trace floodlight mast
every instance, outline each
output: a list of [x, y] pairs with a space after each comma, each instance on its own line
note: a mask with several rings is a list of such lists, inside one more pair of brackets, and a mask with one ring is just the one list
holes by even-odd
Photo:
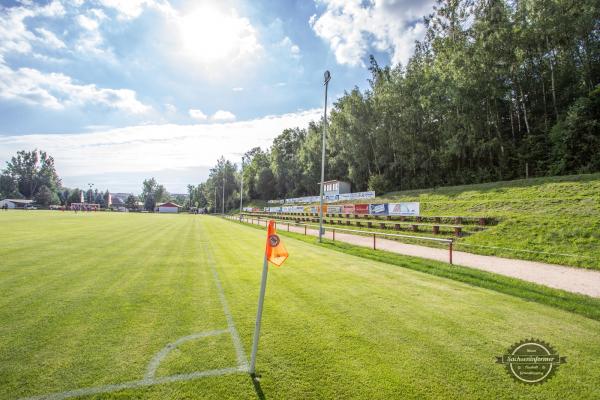
[[240, 211], [239, 209], [240, 217], [240, 221], [242, 220], [242, 216], [243, 198], [243, 176], [244, 160], [244, 156], [242, 156], [241, 167], [241, 178], [240, 197]]
[[320, 206], [319, 229], [319, 242], [322, 242], [323, 230], [323, 214], [324, 192], [324, 181], [325, 159], [326, 142], [327, 126], [327, 104], [328, 84], [331, 78], [330, 72], [327, 69], [324, 74], [325, 97], [324, 112], [323, 128], [322, 141], [322, 158], [321, 173], [320, 196]]

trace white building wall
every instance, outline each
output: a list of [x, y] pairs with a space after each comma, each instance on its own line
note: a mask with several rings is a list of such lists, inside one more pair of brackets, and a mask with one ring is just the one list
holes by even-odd
[[160, 212], [158, 213], [176, 213], [178, 212], [178, 208], [176, 207], [159, 207], [158, 211]]
[[15, 204], [7, 200], [1, 200], [0, 203], [0, 208], [4, 207], [5, 204], [7, 204], [9, 209], [13, 209], [15, 208]]

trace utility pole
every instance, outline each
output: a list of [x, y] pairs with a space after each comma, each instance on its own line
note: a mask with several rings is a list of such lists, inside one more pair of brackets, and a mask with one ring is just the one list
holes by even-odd
[[325, 97], [324, 112], [323, 128], [322, 141], [322, 158], [321, 173], [320, 196], [320, 207], [319, 230], [319, 242], [322, 242], [323, 230], [323, 206], [324, 200], [323, 196], [324, 192], [324, 182], [325, 160], [326, 143], [327, 125], [327, 102], [328, 84], [331, 78], [330, 72], [327, 70], [324, 74]]
[[222, 199], [222, 213], [223, 215], [225, 214], [224, 210], [225, 212], [225, 168], [224, 166], [223, 173], [223, 182]]

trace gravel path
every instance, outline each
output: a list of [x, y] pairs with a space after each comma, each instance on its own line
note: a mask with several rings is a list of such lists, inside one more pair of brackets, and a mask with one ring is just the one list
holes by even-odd
[[[538, 262], [481, 255], [457, 251], [453, 251], [453, 263], [459, 265], [491, 272], [571, 292], [584, 294], [594, 297], [600, 297], [600, 271], [596, 271]], [[448, 250], [403, 243], [378, 237], [376, 241], [376, 248], [400, 254], [446, 262], [450, 259]], [[355, 245], [373, 248], [373, 238], [352, 234], [336, 232], [334, 239]], [[289, 231], [300, 233], [305, 233], [305, 227], [289, 225]], [[318, 229], [307, 228], [306, 235], [318, 236]], [[288, 225], [284, 223], [279, 223], [279, 230], [288, 230]], [[332, 239], [333, 233], [328, 231], [324, 237]], [[262, 220], [259, 224], [263, 225], [266, 221]]]

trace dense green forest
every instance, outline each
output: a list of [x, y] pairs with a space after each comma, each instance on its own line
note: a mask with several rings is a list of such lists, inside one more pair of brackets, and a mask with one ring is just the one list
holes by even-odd
[[[427, 33], [406, 65], [382, 66], [371, 56], [368, 90], [351, 89], [335, 102], [328, 123], [326, 179], [350, 180], [354, 191], [370, 189], [377, 192], [505, 180], [530, 176], [541, 176], [600, 171], [600, 1], [591, 0], [439, 0], [433, 13], [425, 18]], [[284, 130], [268, 150], [252, 149], [244, 156], [244, 194], [246, 198], [269, 199], [317, 194], [319, 182], [322, 120], [305, 127]], [[208, 181], [189, 190], [196, 202], [209, 208], [222, 207], [221, 193], [215, 200], [214, 194], [226, 181], [226, 209], [235, 207], [239, 198], [239, 168], [222, 158], [211, 172]]]

